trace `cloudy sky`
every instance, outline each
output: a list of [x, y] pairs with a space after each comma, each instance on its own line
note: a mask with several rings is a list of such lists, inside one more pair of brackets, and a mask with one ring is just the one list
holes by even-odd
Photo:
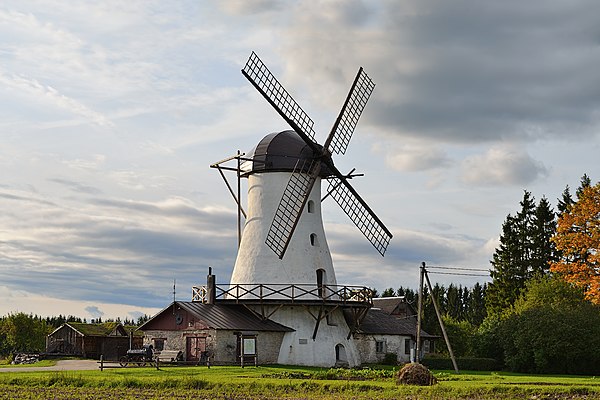
[[[600, 2], [593, 0], [482, 1], [478, 0], [300, 1], [248, 0], [216, 1], [5, 1], [0, 5], [0, 315], [21, 310], [43, 315], [72, 314], [82, 317], [134, 317], [163, 308], [171, 300], [173, 280], [177, 280], [177, 299], [190, 300], [191, 285], [204, 283], [208, 267], [212, 266], [220, 283], [227, 283], [236, 255], [236, 208], [219, 175], [209, 165], [238, 151], [249, 151], [265, 134], [288, 127], [239, 72], [251, 52], [255, 51], [314, 120], [318, 141], [323, 141], [336, 117], [358, 67], [363, 66], [377, 86], [365, 110], [346, 155], [334, 159], [342, 172], [355, 168], [366, 175], [352, 183], [395, 235], [383, 259], [329, 199], [324, 205], [324, 220], [339, 282], [379, 288], [417, 285], [419, 264], [487, 269], [506, 214], [515, 212], [526, 188], [538, 199], [545, 195], [553, 205], [567, 184], [575, 188], [584, 172], [597, 182], [600, 147]], [[434, 275], [434, 281], [470, 284], [488, 278]]]

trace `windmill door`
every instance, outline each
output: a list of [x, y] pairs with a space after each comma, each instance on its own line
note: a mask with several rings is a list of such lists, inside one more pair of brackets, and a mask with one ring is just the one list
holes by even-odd
[[206, 350], [206, 337], [186, 337], [186, 361], [193, 361], [197, 362], [201, 360], [202, 355]]

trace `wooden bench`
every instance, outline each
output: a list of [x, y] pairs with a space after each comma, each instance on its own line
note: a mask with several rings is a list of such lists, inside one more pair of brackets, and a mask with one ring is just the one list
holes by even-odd
[[178, 350], [163, 350], [158, 354], [156, 355], [156, 359], [157, 358], [159, 362], [174, 362], [182, 360], [182, 352]]

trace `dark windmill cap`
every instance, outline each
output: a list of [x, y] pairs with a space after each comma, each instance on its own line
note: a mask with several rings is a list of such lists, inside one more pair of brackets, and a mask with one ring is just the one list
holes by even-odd
[[[244, 162], [241, 167], [242, 173], [246, 175], [258, 172], [290, 172], [294, 171], [297, 165], [301, 165], [304, 160], [310, 161], [320, 155], [314, 153], [310, 146], [293, 130], [287, 130], [269, 134], [262, 139], [255, 148], [246, 154], [245, 158], [253, 160]], [[320, 177], [326, 177], [332, 174], [326, 163], [321, 162], [321, 166]], [[305, 163], [306, 167], [298, 172], [307, 172], [309, 163]]]

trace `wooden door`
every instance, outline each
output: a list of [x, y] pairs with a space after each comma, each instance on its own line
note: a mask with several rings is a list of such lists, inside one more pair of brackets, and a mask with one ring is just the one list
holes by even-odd
[[199, 361], [203, 352], [206, 351], [206, 337], [186, 337], [186, 361]]

